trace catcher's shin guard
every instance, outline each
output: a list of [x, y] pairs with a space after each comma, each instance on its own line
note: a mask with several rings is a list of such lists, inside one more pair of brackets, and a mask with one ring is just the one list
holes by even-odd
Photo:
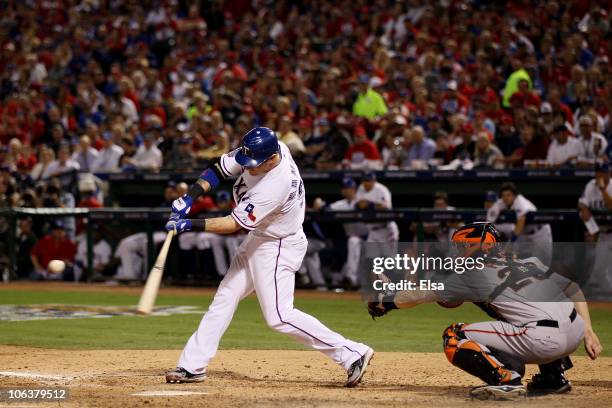
[[446, 356], [450, 363], [467, 372], [479, 378], [490, 385], [500, 385], [508, 383], [512, 380], [512, 372], [506, 368], [485, 349], [477, 343], [471, 340], [466, 339], [461, 330], [464, 325], [459, 322], [448, 327], [443, 334], [443, 343]]

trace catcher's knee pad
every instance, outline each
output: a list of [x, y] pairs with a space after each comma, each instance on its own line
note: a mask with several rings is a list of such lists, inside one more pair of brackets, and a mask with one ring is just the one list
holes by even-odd
[[466, 338], [465, 337], [462, 331], [462, 327], [464, 326], [464, 323], [454, 323], [447, 327], [444, 331], [442, 336], [443, 340], [443, 345], [445, 354], [449, 362], [453, 363], [454, 354], [456, 353], [458, 342]]
[[445, 354], [450, 363], [479, 378], [490, 385], [498, 385], [512, 381], [512, 372], [506, 368], [477, 343], [471, 340], [466, 339], [462, 331], [463, 324], [457, 323], [451, 325], [444, 331], [443, 336], [444, 348]]

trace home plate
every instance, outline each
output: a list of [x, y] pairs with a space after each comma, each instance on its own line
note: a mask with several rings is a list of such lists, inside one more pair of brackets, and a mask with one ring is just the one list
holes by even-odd
[[154, 397], [157, 396], [178, 396], [201, 395], [206, 395], [209, 393], [205, 392], [184, 391], [178, 390], [155, 390], [151, 391], [145, 391], [137, 393], [132, 394], [132, 396]]

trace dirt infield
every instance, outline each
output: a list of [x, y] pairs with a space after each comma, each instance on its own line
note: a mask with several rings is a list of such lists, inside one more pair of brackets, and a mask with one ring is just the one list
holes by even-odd
[[[307, 351], [273, 351], [237, 350], [221, 351], [209, 368], [207, 382], [200, 384], [165, 384], [162, 375], [165, 369], [173, 367], [179, 352], [175, 350], [165, 351], [117, 351], [113, 350], [79, 351], [45, 350], [11, 346], [0, 346], [0, 388], [21, 386], [70, 387], [70, 400], [64, 403], [8, 404], [0, 402], [0, 406], [124, 407], [139, 406], [220, 407], [259, 406], [291, 407], [396, 406], [494, 406], [493, 402], [471, 401], [466, 395], [467, 387], [480, 384], [477, 380], [449, 365], [442, 354], [422, 353], [377, 353], [362, 384], [356, 389], [343, 389], [344, 371], [319, 353]], [[592, 407], [607, 406], [612, 398], [612, 358], [604, 358], [594, 363], [583, 357], [575, 357], [575, 367], [569, 373], [574, 385], [574, 391], [569, 395], [531, 399], [505, 404], [509, 406], [587, 406]], [[136, 396], [132, 394], [157, 391], [189, 391], [197, 394], [182, 396]], [[535, 367], [530, 367], [529, 376]]]

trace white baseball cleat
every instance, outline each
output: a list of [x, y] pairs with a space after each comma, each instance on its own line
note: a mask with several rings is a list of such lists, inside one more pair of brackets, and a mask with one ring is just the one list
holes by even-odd
[[353, 387], [357, 385], [361, 380], [367, 368], [370, 361], [373, 357], [375, 351], [369, 347], [365, 354], [351, 365], [347, 372], [348, 376], [347, 380], [345, 384], [346, 387]]
[[518, 384], [520, 385], [485, 385], [472, 388], [469, 393], [470, 397], [482, 400], [512, 400], [526, 397], [527, 393], [525, 386]]
[[170, 371], [166, 372], [165, 377], [167, 383], [184, 383], [203, 382], [206, 377], [205, 373], [199, 374], [193, 374], [181, 367], [178, 367]]

